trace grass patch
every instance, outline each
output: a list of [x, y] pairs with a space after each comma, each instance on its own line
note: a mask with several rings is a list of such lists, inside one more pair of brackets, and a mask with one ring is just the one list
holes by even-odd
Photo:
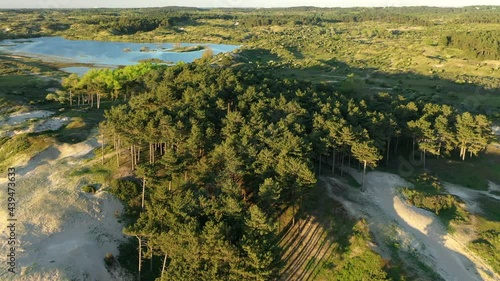
[[405, 195], [407, 202], [415, 206], [432, 212], [438, 216], [445, 225], [445, 226], [450, 227], [451, 221], [457, 221], [468, 222], [469, 220], [467, 211], [462, 207], [463, 203], [457, 197], [443, 193], [443, 187], [440, 181], [435, 177], [424, 173], [420, 175], [412, 178], [409, 180], [414, 184], [414, 188], [401, 188], [401, 192]]
[[0, 139], [1, 146], [0, 147], [0, 172], [4, 172], [9, 167], [13, 165], [18, 161], [25, 158], [28, 160], [37, 153], [47, 148], [54, 143], [53, 139], [44, 135], [19, 134], [14, 136], [10, 138], [6, 137]]
[[487, 219], [491, 221], [500, 222], [500, 214], [499, 201], [493, 198], [484, 195], [477, 197], [477, 200], [480, 204], [482, 211], [482, 215]]
[[470, 158], [464, 161], [449, 159], [429, 159], [428, 166], [433, 172], [439, 175], [440, 179], [456, 184], [464, 186], [472, 189], [481, 190], [488, 190], [488, 180], [495, 182], [500, 182], [500, 149], [493, 144], [490, 144], [487, 148], [485, 152], [478, 157]]
[[82, 187], [82, 191], [83, 191], [87, 193], [92, 193], [92, 194], [96, 193], [96, 190], [95, 186], [91, 185], [86, 185]]
[[109, 192], [116, 196], [120, 200], [124, 203], [125, 209], [125, 220], [128, 222], [132, 222], [137, 220], [139, 213], [141, 209], [141, 188], [137, 182], [131, 180], [121, 179], [116, 179], [111, 182]]
[[348, 250], [340, 256], [340, 259], [336, 262], [336, 266], [332, 269], [329, 262], [322, 264], [318, 273], [318, 280], [387, 280], [387, 274], [384, 270], [385, 261], [376, 253], [368, 247], [367, 242], [371, 241], [368, 225], [365, 221], [359, 221], [354, 225], [353, 230], [348, 239], [350, 244]]
[[371, 238], [369, 226], [364, 220], [354, 220], [350, 218], [340, 204], [325, 195], [326, 191], [324, 185], [318, 184], [315, 188], [307, 192], [302, 208], [299, 212], [302, 216], [296, 222], [295, 226], [291, 226], [291, 208], [287, 209], [280, 218], [284, 223], [289, 222], [287, 226], [282, 229], [280, 246], [283, 248], [282, 259], [284, 263], [282, 277], [286, 279], [309, 280], [406, 280], [406, 274], [400, 264], [390, 262], [385, 260], [370, 248]]
[[45, 97], [47, 93], [46, 88], [57, 86], [57, 82], [50, 80], [45, 80], [33, 75], [11, 75], [9, 76], [0, 76], [0, 98], [4, 99], [14, 104], [32, 104], [42, 105], [47, 103]]
[[80, 168], [72, 171], [69, 176], [76, 177], [84, 177], [88, 182], [109, 183], [111, 182], [113, 171], [110, 171], [112, 170], [106, 168], [99, 164], [93, 164], [95, 165]]
[[500, 222], [496, 221], [489, 221], [483, 218], [478, 218], [478, 222], [477, 226], [478, 230], [478, 238], [472, 241], [466, 246], [470, 249], [483, 258], [493, 269], [497, 274], [500, 274]]
[[82, 128], [86, 126], [86, 123], [82, 117], [76, 117], [72, 118], [70, 123], [64, 128], [68, 129], [73, 129]]

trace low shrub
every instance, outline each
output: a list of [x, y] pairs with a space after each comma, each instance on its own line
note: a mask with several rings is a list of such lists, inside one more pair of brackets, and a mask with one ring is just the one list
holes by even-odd
[[406, 197], [408, 203], [415, 206], [432, 212], [441, 218], [446, 225], [448, 226], [451, 220], [463, 221], [467, 221], [469, 220], [467, 211], [463, 207], [463, 202], [455, 196], [449, 194], [443, 193], [443, 186], [437, 177], [425, 173], [409, 180], [414, 184], [414, 188], [402, 188], [401, 191]]
[[107, 253], [104, 258], [105, 265], [108, 267], [109, 267], [113, 266], [116, 260], [115, 259], [115, 258], [112, 253]]
[[94, 193], [96, 192], [96, 188], [92, 185], [87, 185], [82, 187], [82, 191], [89, 193]]

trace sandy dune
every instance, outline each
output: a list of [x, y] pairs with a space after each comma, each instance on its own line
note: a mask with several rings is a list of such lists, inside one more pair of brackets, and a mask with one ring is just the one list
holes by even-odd
[[[376, 238], [379, 242], [393, 235], [405, 249], [413, 252], [424, 262], [433, 268], [443, 279], [455, 281], [494, 280], [500, 280], [500, 276], [496, 275], [489, 265], [468, 250], [465, 245], [467, 241], [461, 240], [453, 235], [448, 234], [445, 228], [434, 214], [407, 204], [396, 192], [396, 187], [412, 186], [397, 175], [381, 172], [371, 172], [366, 175], [366, 193], [351, 189], [346, 193], [336, 192], [336, 186], [344, 184], [335, 178], [321, 178], [329, 190], [329, 196], [341, 202], [352, 216], [366, 218]], [[352, 169], [348, 172], [357, 180], [361, 181], [362, 174]]]
[[[107, 252], [118, 256], [117, 244], [125, 238], [121, 231], [123, 226], [117, 220], [114, 213], [122, 213], [122, 204], [106, 192], [99, 191], [94, 195], [82, 192], [80, 188], [87, 180], [81, 177], [72, 177], [69, 173], [82, 165], [83, 161], [98, 144], [95, 138], [72, 146], [67, 144], [51, 146], [17, 168], [16, 197], [18, 201], [17, 212], [18, 225], [17, 234], [20, 244], [17, 251], [18, 259], [17, 269], [19, 273], [15, 275], [0, 273], [0, 280], [127, 280], [128, 278], [118, 269], [111, 272], [105, 267], [103, 259]], [[5, 221], [6, 215], [3, 210], [0, 214], [1, 222]], [[0, 261], [3, 265], [6, 258], [2, 255]], [[1, 236], [7, 235], [3, 226]], [[4, 184], [6, 179], [1, 179], [0, 184]], [[2, 252], [7, 251], [3, 247]]]
[[[4, 121], [0, 121], [0, 136], [4, 135], [11, 136], [23, 133], [36, 133], [53, 130], [57, 130], [66, 125], [70, 122], [70, 118], [66, 117], [51, 117], [55, 112], [41, 110], [39, 111], [35, 111], [23, 113], [16, 113], [9, 116]], [[29, 119], [33, 122], [28, 123]]]

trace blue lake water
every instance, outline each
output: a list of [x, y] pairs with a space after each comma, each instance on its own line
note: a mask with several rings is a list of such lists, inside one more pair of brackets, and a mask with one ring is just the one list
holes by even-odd
[[[189, 52], [174, 52], [168, 50], [174, 47], [174, 43], [142, 43], [120, 42], [109, 42], [86, 40], [70, 40], [59, 37], [40, 37], [40, 38], [8, 40], [0, 41], [0, 51], [7, 53], [36, 57], [46, 61], [76, 63], [95, 64], [99, 67], [109, 67], [123, 66], [137, 64], [139, 61], [147, 59], [159, 59], [168, 63], [187, 62], [191, 62], [202, 56], [204, 50]], [[240, 47], [235, 45], [213, 44], [194, 44], [182, 43], [181, 46], [210, 46], [214, 54], [225, 52], [230, 52]], [[70, 67], [65, 70], [69, 72], [82, 73], [86, 69]], [[149, 49], [145, 52], [140, 50]]]

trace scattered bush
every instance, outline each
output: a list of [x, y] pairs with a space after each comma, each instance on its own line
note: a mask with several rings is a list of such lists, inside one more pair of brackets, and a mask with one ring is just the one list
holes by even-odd
[[108, 253], [107, 253], [104, 258], [105, 265], [108, 267], [109, 267], [113, 266], [116, 260], [115, 259], [113, 255], [114, 254]]
[[111, 182], [109, 191], [114, 195], [120, 200], [125, 203], [125, 210], [124, 214], [129, 218], [138, 215], [141, 208], [141, 187], [135, 182], [131, 180], [117, 179]]
[[437, 177], [425, 173], [409, 180], [414, 184], [415, 188], [401, 188], [402, 192], [406, 197], [408, 203], [417, 207], [428, 210], [440, 217], [448, 227], [451, 220], [468, 221], [468, 213], [463, 207], [463, 203], [455, 196], [443, 193], [443, 186]]
[[96, 192], [96, 188], [94, 186], [90, 185], [87, 185], [82, 187], [82, 191], [89, 193], [94, 193]]
[[117, 179], [113, 180], [110, 186], [110, 192], [116, 196], [119, 199], [125, 202], [127, 202], [141, 194], [141, 191], [140, 186], [135, 182], [131, 180]]

